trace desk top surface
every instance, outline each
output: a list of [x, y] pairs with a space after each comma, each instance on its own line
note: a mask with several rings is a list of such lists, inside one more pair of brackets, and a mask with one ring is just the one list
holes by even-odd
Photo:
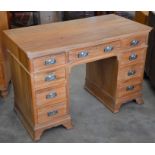
[[81, 19], [68, 21], [34, 26], [23, 28], [13, 29], [4, 31], [5, 35], [10, 38], [13, 42], [27, 54], [27, 56], [32, 58], [35, 57], [59, 52], [68, 51], [75, 48], [91, 46], [97, 44], [103, 43], [107, 41], [112, 41], [115, 39], [119, 39], [120, 37], [124, 37], [133, 34], [137, 34], [143, 32], [149, 31], [152, 29], [147, 26], [127, 19], [113, 14], [107, 15], [100, 16]]

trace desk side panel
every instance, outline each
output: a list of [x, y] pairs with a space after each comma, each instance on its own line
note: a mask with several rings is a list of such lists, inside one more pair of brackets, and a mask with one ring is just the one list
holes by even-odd
[[5, 46], [6, 48], [7, 46], [7, 50], [11, 51], [11, 53], [24, 67], [27, 71], [31, 71], [32, 70], [32, 66], [27, 56], [23, 50], [14, 42], [5, 34], [5, 31], [3, 34], [3, 42]]
[[14, 90], [14, 105], [15, 111], [19, 114], [21, 119], [22, 119], [23, 124], [25, 125], [31, 135], [31, 131], [34, 129], [35, 121], [35, 113], [33, 99], [33, 91], [32, 87], [31, 76], [15, 58], [10, 51], [9, 56], [9, 58], [10, 62], [12, 79]]
[[8, 85], [11, 77], [10, 76], [10, 70], [9, 66], [8, 57], [6, 50], [6, 49], [3, 43], [2, 34], [3, 30], [7, 30], [8, 28], [8, 16], [6, 11], [1, 11], [0, 14], [0, 69], [1, 67], [0, 72], [1, 76], [0, 77], [0, 86], [1, 94], [2, 96], [6, 96], [8, 93], [7, 88], [8, 90]]

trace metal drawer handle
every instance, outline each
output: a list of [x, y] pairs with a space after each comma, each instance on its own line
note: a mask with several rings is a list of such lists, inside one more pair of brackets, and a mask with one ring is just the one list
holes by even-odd
[[48, 81], [46, 82], [56, 80], [56, 75], [52, 73], [50, 74], [45, 77], [45, 81]]
[[78, 58], [82, 58], [88, 56], [89, 52], [87, 51], [80, 51], [82, 52], [78, 53]]
[[130, 62], [131, 61], [137, 59], [138, 55], [134, 53], [132, 53], [129, 57]]
[[53, 116], [54, 116], [59, 113], [58, 112], [57, 110], [53, 110], [55, 111], [51, 111], [46, 114], [50, 117]]
[[134, 88], [134, 86], [132, 85], [128, 86], [127, 86], [126, 90], [129, 91], [133, 90]]
[[50, 92], [47, 96], [46, 94], [46, 99], [51, 99], [56, 97], [57, 95], [57, 93], [55, 92]]
[[136, 70], [129, 70], [128, 72], [128, 76], [131, 76], [136, 74]]
[[130, 44], [131, 46], [135, 46], [139, 44], [139, 40], [132, 40]]
[[104, 52], [111, 52], [113, 50], [113, 46], [110, 45], [104, 48]]
[[52, 59], [45, 60], [44, 64], [47, 65], [51, 65], [56, 63], [56, 59], [54, 58], [50, 58]]

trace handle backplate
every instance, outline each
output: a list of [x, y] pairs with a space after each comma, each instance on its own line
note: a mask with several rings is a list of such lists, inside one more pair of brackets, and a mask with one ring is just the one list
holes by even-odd
[[58, 114], [58, 111], [56, 110], [52, 110], [54, 111], [49, 111], [47, 114], [49, 117], [54, 116]]
[[126, 88], [127, 91], [130, 91], [134, 89], [134, 86], [132, 85], [128, 86]]
[[78, 53], [78, 58], [80, 58], [87, 57], [89, 53], [88, 51], [82, 51]]
[[44, 64], [47, 65], [57, 64], [56, 63], [56, 59], [54, 58], [50, 58], [52, 59], [45, 60]]
[[133, 53], [129, 56], [129, 60], [132, 61], [136, 59], [137, 59], [138, 55], [134, 53]]
[[56, 80], [56, 75], [54, 73], [50, 73], [52, 74], [48, 74], [45, 78], [45, 81], [48, 81], [46, 82]]
[[136, 74], [136, 70], [129, 70], [128, 72], [128, 76], [132, 76]]
[[133, 39], [130, 43], [131, 46], [137, 46], [139, 44], [139, 40], [134, 39], [134, 41]]
[[56, 97], [57, 95], [57, 93], [55, 92], [50, 92], [47, 96], [46, 94], [46, 99], [52, 99]]
[[113, 46], [110, 45], [104, 48], [104, 52], [111, 52], [113, 50]]

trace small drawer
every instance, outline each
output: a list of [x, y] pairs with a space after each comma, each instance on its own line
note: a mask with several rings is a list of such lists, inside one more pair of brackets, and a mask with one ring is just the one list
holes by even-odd
[[69, 60], [70, 62], [81, 61], [86, 60], [84, 59], [94, 58], [98, 56], [101, 56], [105, 54], [109, 54], [112, 53], [120, 47], [120, 41], [114, 41], [116, 42], [112, 42], [108, 43], [95, 46], [91, 47], [78, 49], [79, 50], [74, 50], [69, 53]]
[[135, 64], [141, 62], [143, 62], [145, 60], [146, 52], [146, 48], [141, 48], [143, 49], [138, 49], [134, 50], [134, 49], [130, 51], [124, 52], [121, 53], [120, 64], [120, 65], [127, 64]]
[[66, 88], [63, 84], [62, 86], [46, 89], [39, 91], [36, 92], [36, 104], [39, 106], [48, 105], [46, 104], [55, 105], [53, 104], [59, 103], [65, 100], [66, 100]]
[[138, 92], [136, 92], [131, 94], [130, 94], [126, 96], [121, 97], [116, 99], [117, 101], [117, 103], [126, 103], [126, 102], [134, 100], [142, 94]]
[[59, 105], [55, 106], [49, 106], [42, 108], [38, 108], [38, 123], [42, 123], [50, 121], [53, 121], [60, 117], [65, 115], [67, 114], [67, 110], [66, 103], [59, 103]]
[[40, 89], [45, 87], [46, 88], [61, 82], [64, 82], [65, 80], [65, 68], [60, 68], [62, 69], [53, 70], [39, 73], [35, 73], [34, 75], [35, 87], [36, 89]]
[[131, 95], [130, 94], [138, 92], [142, 90], [142, 86], [141, 82], [143, 82], [139, 79], [140, 80], [134, 79], [133, 80], [123, 84], [122, 82], [122, 86], [119, 87], [117, 91], [118, 92], [117, 96], [118, 94], [118, 97], [122, 97], [127, 95]]
[[141, 64], [126, 66], [128, 67], [123, 67], [119, 69], [118, 76], [118, 81], [123, 81], [128, 80], [132, 78], [138, 77], [142, 79], [143, 79], [144, 67], [144, 63], [139, 63]]
[[59, 65], [59, 66], [65, 64], [66, 62], [66, 60], [65, 53], [61, 53], [63, 54], [52, 55], [44, 57], [38, 58], [33, 60], [34, 71], [37, 71], [45, 69], [50, 67], [50, 68], [52, 67], [53, 68]]
[[133, 36], [123, 39], [122, 42], [122, 47], [125, 48], [130, 48], [137, 47], [141, 45], [146, 45], [146, 41], [147, 35], [135, 35], [137, 36]]

